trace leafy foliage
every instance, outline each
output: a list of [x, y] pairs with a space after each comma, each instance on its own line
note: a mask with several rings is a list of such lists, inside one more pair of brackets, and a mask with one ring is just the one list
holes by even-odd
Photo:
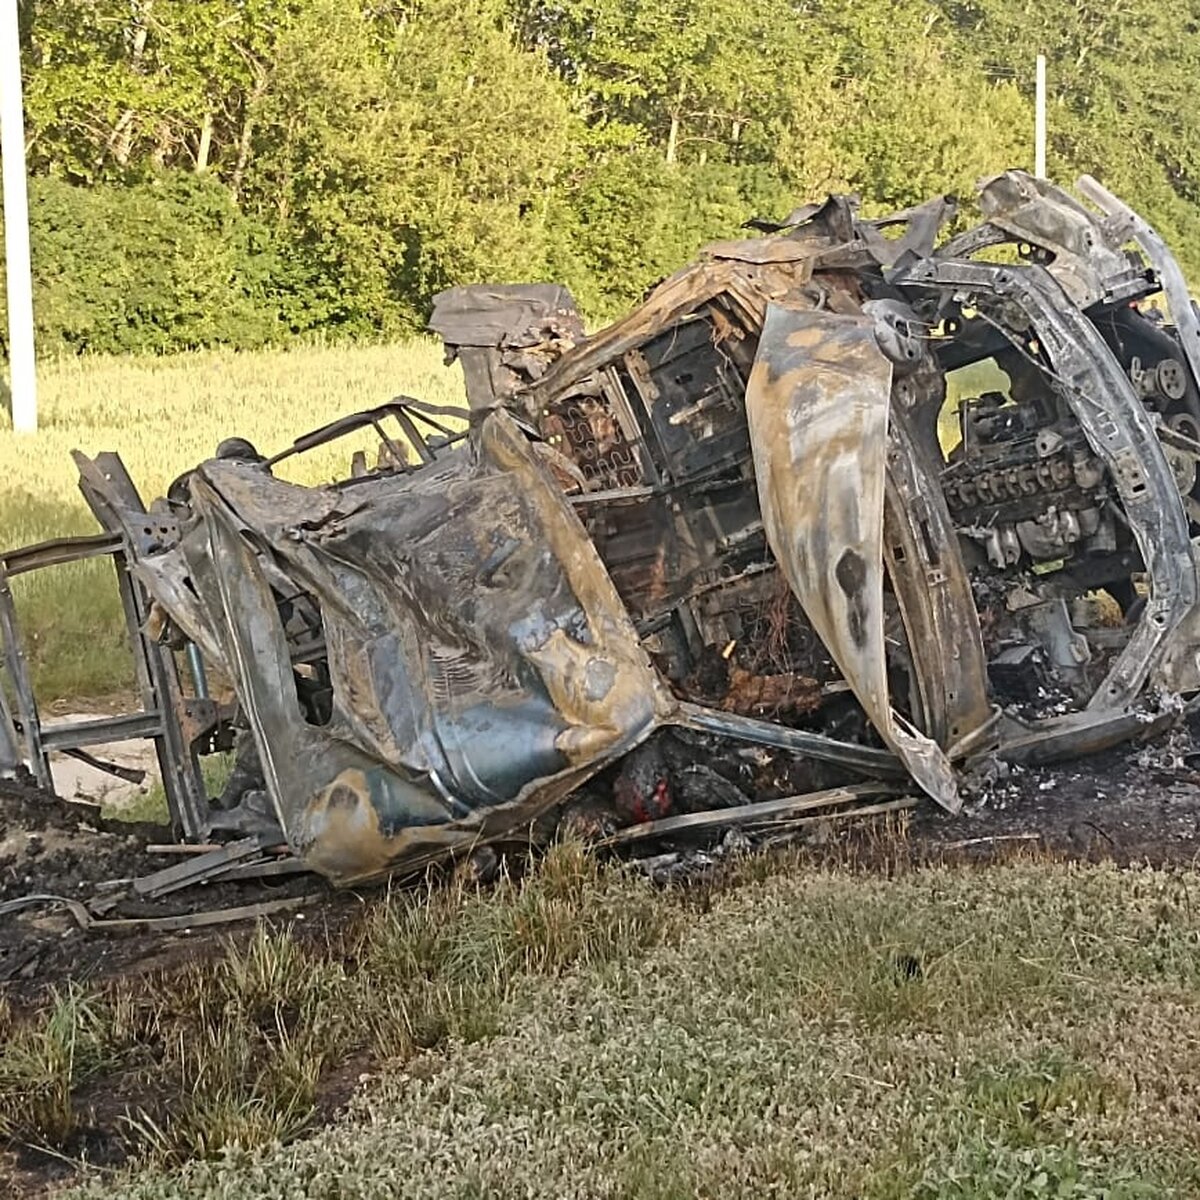
[[421, 327], [436, 290], [460, 281], [562, 278], [594, 319], [612, 314], [709, 239], [734, 233], [741, 221], [835, 190], [857, 191], [875, 212], [948, 190], [968, 194], [977, 177], [1031, 159], [1033, 55], [1043, 47], [1050, 57], [1050, 173], [1066, 181], [1082, 169], [1096, 174], [1157, 223], [1194, 276], [1200, 272], [1200, 112], [1190, 100], [1200, 69], [1200, 23], [1191, 12], [1140, 0], [776, 0], [382, 0], [369, 6], [321, 0], [25, 0], [21, 7], [42, 349], [166, 349], [215, 343], [251, 345], [317, 330], [361, 339]]
[[158, 351], [230, 343], [246, 346], [261, 345], [278, 335], [278, 324], [272, 313], [272, 292], [278, 288], [283, 274], [267, 231], [237, 208], [227, 190], [213, 180], [176, 172], [155, 181], [122, 187], [104, 183], [81, 189], [54, 178], [34, 179], [30, 199], [36, 275], [35, 312], [42, 351]]

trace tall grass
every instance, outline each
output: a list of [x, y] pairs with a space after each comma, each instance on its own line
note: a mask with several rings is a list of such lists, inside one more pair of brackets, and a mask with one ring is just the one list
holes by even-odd
[[80, 1088], [103, 1072], [106, 1091], [124, 1103], [122, 1123], [129, 1151], [174, 1163], [290, 1140], [314, 1120], [320, 1082], [350, 1060], [398, 1065], [450, 1042], [474, 1043], [499, 1032], [504, 1005], [516, 1001], [535, 980], [559, 977], [572, 970], [598, 970], [645, 950], [685, 924], [680, 905], [659, 903], [649, 882], [602, 866], [577, 843], [555, 845], [536, 868], [519, 880], [506, 876], [489, 892], [480, 892], [463, 876], [413, 892], [397, 892], [372, 907], [343, 938], [326, 942], [263, 926], [226, 954], [159, 978], [135, 977], [86, 993], [78, 987], [50, 995], [42, 1009], [19, 1017], [0, 1009], [0, 1151], [6, 1139], [67, 1148], [75, 1128], [92, 1120]]
[[105, 1061], [109, 1018], [102, 1005], [73, 983], [63, 992], [53, 992], [48, 1008], [38, 1022], [12, 1027], [9, 1013], [0, 1022], [4, 1048], [0, 1055], [0, 1137], [62, 1144], [74, 1130], [79, 1116], [73, 1102], [74, 1091], [91, 1075], [100, 1070]]
[[[45, 364], [39, 370], [40, 431], [34, 436], [16, 436], [6, 424], [0, 431], [0, 546], [13, 547], [57, 536], [96, 532], [96, 525], [80, 495], [70, 450], [119, 452], [146, 501], [163, 494], [174, 477], [211, 455], [222, 438], [241, 435], [267, 454], [283, 448], [296, 437], [345, 413], [377, 405], [402, 392], [438, 403], [461, 403], [461, 372], [443, 367], [440, 348], [428, 339], [400, 344], [349, 348], [315, 347], [256, 353], [214, 351], [163, 358], [90, 358]], [[109, 562], [97, 560], [50, 569], [15, 581], [15, 591], [40, 700], [97, 696], [128, 688], [131, 678], [122, 620]], [[352, 446], [344, 442], [302, 457], [282, 473], [298, 482], [315, 483], [347, 472]]]

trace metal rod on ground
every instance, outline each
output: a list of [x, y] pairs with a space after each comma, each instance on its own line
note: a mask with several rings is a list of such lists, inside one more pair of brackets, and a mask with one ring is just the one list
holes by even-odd
[[[865, 798], [892, 795], [905, 787], [885, 783], [859, 783], [797, 796], [792, 796], [728, 808], [662, 818], [621, 829], [602, 841], [601, 845], [616, 845], [688, 831], [726, 827], [761, 822], [769, 819], [793, 817], [797, 814], [821, 808], [832, 808]], [[817, 819], [878, 811], [877, 805], [851, 812], [827, 813]]]
[[37, 431], [37, 408], [26, 164], [17, 0], [0, 0], [0, 166], [2, 172], [11, 398], [13, 429], [20, 434]]
[[0, 903], [0, 917], [24, 908], [42, 904], [60, 905], [66, 908], [82, 929], [116, 932], [131, 931], [178, 931], [273, 915], [296, 910], [312, 904], [319, 898], [319, 894], [311, 894], [256, 903], [237, 907], [161, 917], [100, 919], [94, 917], [80, 901], [51, 894], [35, 894]]
[[944, 843], [938, 848], [944, 850], [957, 850], [980, 845], [1019, 841], [1043, 841], [1043, 835], [1039, 832], [1034, 833], [1022, 833], [984, 836], [975, 837]]
[[810, 816], [798, 817], [783, 817], [749, 823], [748, 828], [757, 832], [768, 833], [774, 830], [791, 830], [796, 828], [838, 821], [848, 821], [907, 810], [915, 807], [918, 803], [916, 797], [908, 797], [846, 809], [842, 808]]
[[1036, 59], [1035, 133], [1035, 175], [1042, 180], [1046, 177], [1046, 143], [1047, 133], [1046, 110], [1046, 59], [1044, 55], [1039, 54]]
[[145, 847], [146, 853], [153, 854], [191, 856], [212, 852], [221, 848], [220, 844], [211, 842], [198, 844], [188, 843], [156, 844], [149, 844]]
[[147, 774], [144, 770], [126, 767], [94, 756], [79, 748], [66, 746], [62, 748], [62, 753], [95, 769], [104, 772], [131, 784], [138, 785], [144, 782]]
[[190, 885], [208, 880], [218, 875], [231, 864], [263, 849], [269, 839], [261, 834], [247, 837], [234, 842], [227, 843], [214, 850], [134, 880], [134, 890], [139, 896], [157, 898]]

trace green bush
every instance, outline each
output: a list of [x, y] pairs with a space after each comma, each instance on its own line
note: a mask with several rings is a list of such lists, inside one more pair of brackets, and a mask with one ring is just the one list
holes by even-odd
[[165, 173], [150, 182], [127, 186], [99, 184], [84, 189], [53, 178], [34, 178], [30, 185], [30, 217], [38, 347], [41, 354], [95, 352], [161, 352], [224, 344], [248, 349], [279, 339], [287, 330], [279, 318], [280, 292], [287, 283], [279, 253], [267, 229], [239, 211], [226, 188], [213, 181], [181, 171]]
[[614, 317], [713, 238], [735, 235], [748, 214], [779, 214], [791, 205], [784, 188], [766, 169], [725, 163], [667, 165], [654, 150], [636, 148], [600, 157], [536, 210], [525, 213], [510, 199], [461, 200], [447, 213], [423, 209], [422, 178], [405, 180], [403, 205], [387, 191], [357, 187], [323, 204], [319, 223], [310, 216], [276, 232], [236, 205], [228, 189], [213, 179], [182, 171], [165, 171], [149, 182], [79, 186], [43, 176], [30, 181], [30, 206], [38, 354], [176, 352], [221, 344], [247, 350], [314, 331], [359, 340], [422, 327], [435, 291], [456, 281], [558, 279], [571, 287], [586, 314], [595, 321]]
[[552, 277], [569, 283], [583, 311], [594, 319], [612, 319], [637, 300], [646, 290], [693, 259], [699, 247], [718, 238], [746, 236], [739, 227], [749, 216], [780, 216], [795, 205], [782, 183], [765, 168], [724, 163], [668, 164], [652, 149], [627, 150], [597, 159], [555, 215], [559, 235], [550, 253]]

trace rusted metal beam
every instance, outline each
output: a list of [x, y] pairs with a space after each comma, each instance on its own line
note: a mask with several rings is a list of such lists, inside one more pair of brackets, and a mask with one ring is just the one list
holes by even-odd
[[33, 545], [6, 550], [0, 553], [0, 560], [10, 577], [47, 567], [85, 560], [91, 558], [114, 554], [122, 548], [123, 540], [119, 535], [104, 533], [100, 534], [50, 539]]

